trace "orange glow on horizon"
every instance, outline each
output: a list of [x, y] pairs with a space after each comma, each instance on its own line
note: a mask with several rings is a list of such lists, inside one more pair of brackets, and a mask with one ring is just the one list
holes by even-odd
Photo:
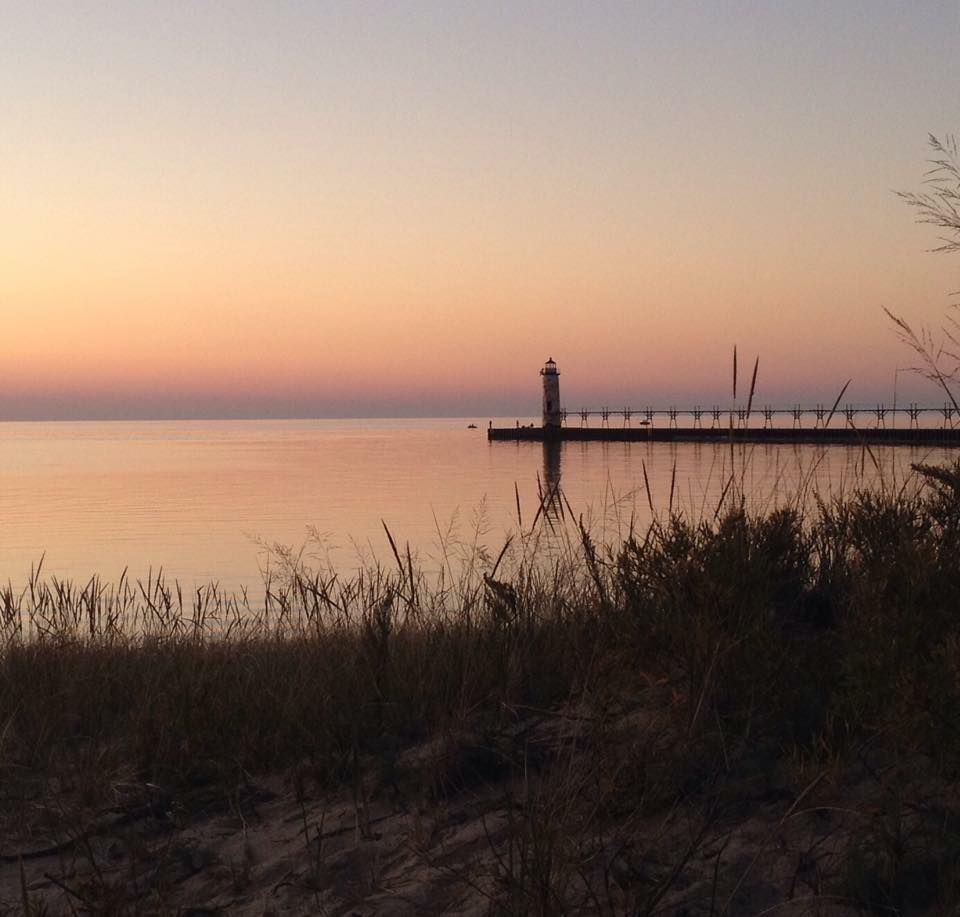
[[[425, 415], [537, 407], [536, 370], [549, 353], [560, 362], [566, 406], [727, 397], [732, 348], [760, 357], [761, 397], [826, 399], [849, 377], [854, 401], [890, 397], [896, 370], [911, 363], [881, 308], [936, 326], [957, 286], [955, 264], [926, 252], [936, 241], [890, 191], [921, 181], [927, 130], [956, 130], [952, 82], [938, 69], [953, 58], [959, 16], [953, 7], [861, 15], [768, 9], [726, 16], [681, 3], [651, 18], [637, 9], [464, 11], [425, 3], [407, 17], [392, 9], [252, 10], [227, 22], [200, 8], [158, 13], [132, 7], [82, 16], [68, 5], [23, 15], [0, 42], [0, 63], [17, 137], [0, 150], [5, 185], [0, 237], [0, 417], [172, 411], [421, 413]], [[897, 36], [898, 59], [877, 59], [878, 37]], [[900, 380], [933, 401], [935, 390]]]

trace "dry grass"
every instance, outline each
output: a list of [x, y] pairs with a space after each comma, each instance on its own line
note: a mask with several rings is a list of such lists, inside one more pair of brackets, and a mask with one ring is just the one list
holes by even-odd
[[[732, 827], [782, 797], [780, 832], [804, 813], [828, 809], [826, 791], [852, 799], [853, 824], [834, 825], [776, 881], [780, 901], [804, 900], [888, 914], [959, 903], [960, 813], [948, 789], [960, 770], [960, 468], [919, 468], [923, 486], [853, 492], [805, 511], [783, 507], [752, 517], [735, 488], [716, 518], [695, 521], [677, 513], [617, 545], [595, 545], [586, 530], [538, 511], [538, 526], [565, 527], [565, 548], [540, 564], [534, 535], [494, 556], [477, 549], [461, 577], [426, 578], [409, 552], [394, 546], [395, 570], [374, 568], [349, 580], [307, 569], [295, 556], [266, 589], [262, 606], [206, 589], [188, 597], [163, 582], [73, 585], [35, 575], [26, 589], [0, 594], [0, 808], [7, 819], [43, 820], [48, 836], [78, 839], [122, 793], [188, 801], [201, 789], [231, 798], [267, 774], [295, 774], [299, 794], [349, 791], [359, 803], [373, 792], [431, 806], [480, 792], [499, 794], [506, 820], [487, 839], [491, 858], [480, 875], [458, 876], [499, 913], [657, 913], [683, 899], [699, 914], [761, 911], [757, 890], [765, 847], [728, 857]], [[432, 749], [426, 766], [409, 766], [411, 749]]]

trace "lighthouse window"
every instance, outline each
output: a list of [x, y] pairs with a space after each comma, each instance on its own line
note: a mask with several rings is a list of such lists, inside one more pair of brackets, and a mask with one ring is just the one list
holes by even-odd
[[547, 412], [552, 411], [552, 401], [548, 399], [547, 404]]

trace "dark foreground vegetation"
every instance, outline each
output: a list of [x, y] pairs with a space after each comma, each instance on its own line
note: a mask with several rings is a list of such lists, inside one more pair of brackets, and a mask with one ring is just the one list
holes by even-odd
[[537, 537], [511, 544], [499, 558], [476, 552], [462, 575], [426, 578], [408, 552], [395, 548], [396, 565], [345, 580], [309, 571], [294, 558], [270, 586], [260, 613], [210, 590], [188, 597], [157, 583], [76, 588], [38, 577], [26, 590], [3, 592], [0, 682], [0, 911], [33, 913], [218, 913], [766, 914], [953, 913], [960, 903], [960, 465], [946, 469], [920, 468], [913, 483], [752, 516], [731, 496], [715, 518], [698, 521], [675, 515], [616, 546], [598, 546], [574, 523], [539, 514]]

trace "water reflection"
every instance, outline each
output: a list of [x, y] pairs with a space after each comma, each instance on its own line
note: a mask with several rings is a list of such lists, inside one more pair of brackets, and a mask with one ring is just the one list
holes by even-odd
[[260, 590], [265, 545], [323, 545], [322, 554], [347, 576], [356, 571], [362, 557], [376, 556], [389, 566], [394, 561], [382, 527], [385, 521], [396, 539], [429, 557], [440, 553], [437, 540], [449, 530], [464, 543], [499, 545], [520, 526], [529, 533], [536, 514], [538, 534], [562, 546], [568, 534], [576, 540], [580, 518], [597, 544], [613, 543], [672, 509], [708, 521], [732, 494], [731, 479], [756, 513], [814, 494], [826, 499], [860, 486], [885, 486], [896, 491], [911, 476], [910, 463], [952, 461], [958, 450], [904, 447], [873, 448], [758, 445], [743, 448], [701, 443], [487, 443], [483, 429], [467, 429], [462, 419], [409, 421], [305, 421], [31, 424], [0, 424], [0, 583], [25, 584], [31, 567], [44, 557], [44, 572], [85, 582], [94, 574], [115, 580], [126, 567], [132, 580], [159, 568], [188, 585], [216, 580], [226, 588]]
[[541, 502], [543, 513], [549, 519], [557, 519], [562, 515], [561, 476], [561, 466], [562, 442], [558, 440], [544, 440], [542, 444], [543, 454], [543, 468]]

